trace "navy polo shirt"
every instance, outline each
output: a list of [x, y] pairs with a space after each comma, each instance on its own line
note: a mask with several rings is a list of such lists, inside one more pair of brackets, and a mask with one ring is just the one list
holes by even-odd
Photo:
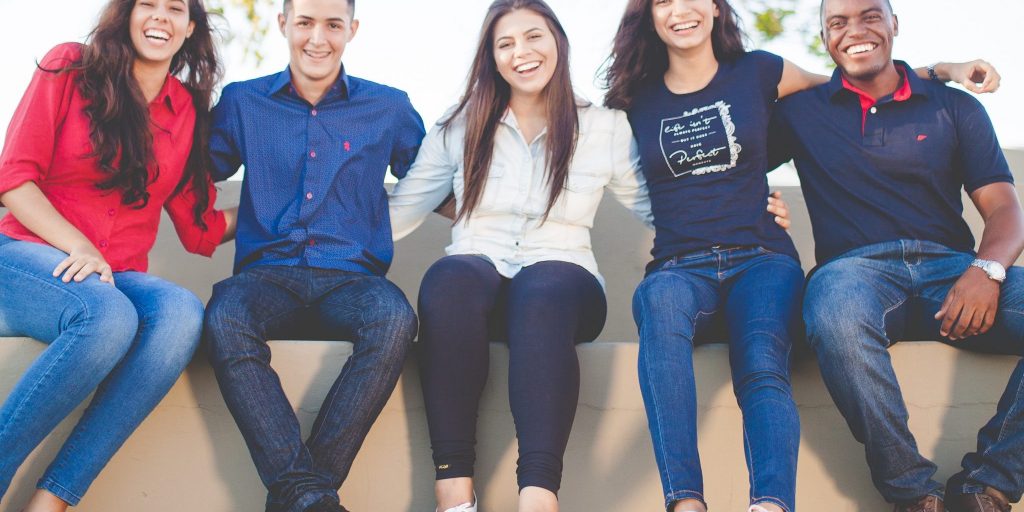
[[394, 175], [402, 178], [414, 160], [425, 131], [422, 121], [403, 91], [343, 74], [315, 107], [300, 97], [292, 87], [289, 69], [281, 73], [226, 86], [214, 111], [211, 141], [214, 180], [225, 180], [245, 165], [236, 242], [235, 273], [251, 265], [306, 266], [384, 276], [392, 261], [393, 247], [384, 177], [389, 165]]
[[653, 250], [654, 266], [665, 259], [718, 246], [758, 246], [797, 258], [797, 252], [789, 236], [766, 209], [769, 190], [767, 179], [768, 165], [767, 132], [783, 69], [783, 58], [763, 51], [751, 51], [733, 60], [720, 62], [718, 71], [706, 87], [693, 93], [675, 94], [668, 90], [661, 75], [642, 86], [628, 115], [639, 148], [642, 166], [650, 196], [656, 233]]
[[810, 215], [819, 265], [848, 251], [868, 245], [901, 239], [927, 240], [959, 251], [974, 252], [974, 239], [962, 215], [961, 188], [970, 193], [988, 184], [1014, 181], [986, 111], [973, 96], [938, 82], [920, 80], [905, 63], [896, 61], [904, 80], [897, 92], [873, 103], [845, 84], [839, 69], [829, 83], [792, 95], [780, 101], [773, 119], [771, 150], [772, 165], [794, 158]]

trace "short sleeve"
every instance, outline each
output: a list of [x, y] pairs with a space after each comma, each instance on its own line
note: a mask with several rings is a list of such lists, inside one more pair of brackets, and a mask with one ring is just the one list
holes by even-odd
[[1013, 183], [1013, 177], [989, 116], [978, 100], [966, 94], [958, 92], [955, 96], [955, 110], [954, 115], [958, 144], [956, 153], [957, 163], [963, 173], [964, 188], [969, 193], [992, 183], [1004, 182]]
[[767, 101], [772, 102], [778, 99], [778, 88], [782, 78], [785, 60], [782, 57], [766, 51], [757, 50], [749, 53], [748, 58], [752, 59], [753, 66], [756, 71], [756, 76], [750, 78], [758, 84], [764, 97]]
[[0, 195], [27, 182], [39, 182], [45, 179], [51, 164], [56, 144], [57, 133], [68, 111], [76, 85], [73, 72], [59, 71], [81, 57], [81, 45], [69, 43], [60, 45], [51, 50], [39, 64], [27, 89], [10, 122], [0, 160]]

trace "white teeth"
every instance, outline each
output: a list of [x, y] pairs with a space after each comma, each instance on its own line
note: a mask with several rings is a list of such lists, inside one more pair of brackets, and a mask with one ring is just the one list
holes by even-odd
[[166, 31], [155, 29], [149, 29], [144, 32], [144, 35], [148, 38], [152, 38], [161, 40], [166, 41], [170, 39], [170, 34]]
[[529, 62], [531, 63], [526, 63], [519, 66], [515, 67], [516, 72], [523, 73], [536, 69], [540, 67], [540, 62]]
[[862, 44], [856, 45], [849, 47], [846, 51], [847, 54], [852, 55], [863, 53], [873, 50], [878, 46], [874, 43], [864, 43]]
[[672, 31], [679, 31], [696, 28], [700, 23], [696, 21], [690, 21], [692, 22], [680, 23], [672, 26]]

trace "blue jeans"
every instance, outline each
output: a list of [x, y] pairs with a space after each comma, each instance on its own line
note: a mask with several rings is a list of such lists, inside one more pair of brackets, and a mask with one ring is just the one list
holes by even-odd
[[73, 409], [95, 391], [92, 401], [37, 486], [76, 506], [107, 462], [167, 392], [189, 362], [200, 339], [203, 313], [202, 303], [189, 291], [156, 277], [136, 272], [114, 273], [116, 286], [101, 282], [95, 274], [80, 283], [65, 283], [51, 275], [54, 268], [68, 255], [52, 247], [0, 237], [0, 336], [27, 336], [49, 344], [13, 388], [0, 409], [0, 498], [4, 495], [14, 475], [28, 455]]
[[796, 469], [800, 433], [798, 415], [790, 387], [789, 364], [793, 333], [799, 332], [799, 306], [804, 276], [797, 260], [759, 248], [713, 249], [674, 258], [644, 278], [633, 298], [633, 311], [640, 335], [639, 376], [667, 508], [684, 498], [704, 501], [702, 476], [697, 445], [697, 406], [692, 355], [695, 338], [706, 338], [715, 324], [724, 321], [727, 326], [734, 394], [742, 411], [745, 453], [750, 479], [750, 503], [772, 503], [788, 511], [794, 510]]
[[[937, 467], [920, 454], [907, 425], [908, 413], [886, 348], [900, 340], [940, 339], [938, 322], [934, 318], [951, 287], [968, 267], [975, 256], [926, 241], [902, 240], [876, 244], [851, 251], [823, 265], [808, 281], [804, 310], [809, 342], [816, 353], [825, 383], [858, 442], [864, 443], [873, 483], [888, 502], [909, 502], [927, 495], [943, 496], [943, 486], [932, 478]], [[948, 494], [977, 492], [989, 485], [1019, 501], [1024, 483], [1024, 362], [1014, 371], [993, 418], [979, 431], [977, 451], [963, 457], [963, 471], [951, 479]], [[969, 350], [1018, 355], [1024, 354], [1024, 273], [1020, 267], [1011, 267], [1002, 288], [995, 326], [988, 333], [948, 344]]]
[[[336, 496], [367, 433], [393, 391], [416, 330], [416, 315], [399, 288], [382, 277], [342, 271], [303, 267], [255, 266], [215, 285], [206, 318], [204, 335], [221, 392], [246, 442], [260, 476], [268, 490], [267, 511], [301, 511], [326, 496]], [[323, 402], [308, 439], [303, 441], [295, 412], [283, 391], [278, 376], [270, 366], [271, 354], [267, 339], [312, 339], [352, 340], [354, 349]]]

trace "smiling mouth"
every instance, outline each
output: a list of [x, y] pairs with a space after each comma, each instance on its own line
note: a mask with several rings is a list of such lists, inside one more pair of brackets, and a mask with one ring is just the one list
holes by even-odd
[[678, 33], [686, 32], [695, 29], [700, 25], [700, 21], [690, 21], [676, 24], [671, 26], [670, 28], [673, 32]]
[[541, 66], [541, 62], [535, 61], [533, 62], [528, 62], [515, 67], [515, 71], [520, 74], [528, 74], [533, 71], [537, 70]]
[[322, 60], [328, 58], [332, 53], [328, 51], [317, 51], [303, 50], [303, 53], [307, 56], [315, 60]]
[[870, 52], [876, 49], [879, 45], [875, 43], [863, 43], [848, 47], [845, 51], [846, 54], [851, 56], [858, 55]]
[[171, 36], [168, 32], [162, 30], [156, 29], [149, 29], [144, 32], [145, 38], [152, 41], [157, 42], [164, 43], [170, 40]]

